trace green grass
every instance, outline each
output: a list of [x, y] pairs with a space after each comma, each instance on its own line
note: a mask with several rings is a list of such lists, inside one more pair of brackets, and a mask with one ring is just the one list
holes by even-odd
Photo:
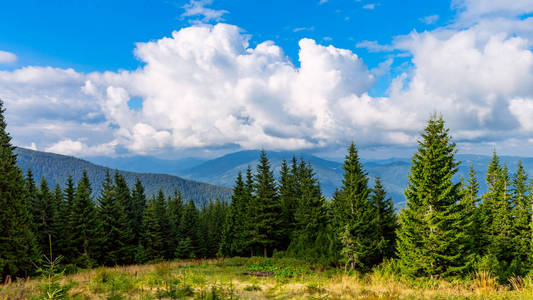
[[[63, 277], [60, 282], [68, 292], [64, 299], [309, 299], [533, 299], [533, 281], [530, 277], [513, 279], [506, 285], [501, 285], [488, 273], [475, 274], [472, 280], [462, 280], [410, 279], [395, 275], [385, 268], [378, 268], [369, 274], [345, 273], [341, 269], [327, 268], [291, 259], [255, 258], [236, 258], [220, 260], [199, 260], [164, 262], [154, 264], [92, 269]], [[43, 282], [40, 278], [11, 283], [0, 287], [0, 299], [41, 299]], [[258, 277], [244, 274], [269, 272], [270, 276]]]

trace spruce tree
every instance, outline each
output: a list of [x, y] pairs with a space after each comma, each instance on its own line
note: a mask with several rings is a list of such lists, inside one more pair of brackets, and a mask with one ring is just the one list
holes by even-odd
[[54, 217], [52, 226], [55, 237], [55, 241], [53, 241], [56, 254], [64, 256], [69, 254], [65, 251], [70, 248], [70, 238], [67, 231], [69, 219], [68, 220], [69, 211], [67, 205], [65, 201], [65, 195], [62, 190], [59, 184], [56, 184], [54, 192], [55, 208], [56, 215]]
[[283, 225], [281, 248], [286, 248], [289, 244], [293, 235], [293, 231], [295, 230], [295, 214], [298, 204], [298, 193], [296, 183], [295, 169], [297, 169], [295, 156], [293, 159], [293, 172], [291, 172], [286, 160], [283, 160], [281, 166], [279, 184], [279, 192], [282, 211]]
[[223, 232], [224, 224], [226, 217], [228, 209], [226, 202], [216, 199], [212, 206], [211, 211], [210, 218], [208, 224], [208, 238], [209, 242], [208, 247], [208, 257], [214, 257], [216, 256], [223, 237]]
[[62, 210], [63, 218], [65, 218], [63, 227], [64, 243], [61, 247], [60, 254], [64, 256], [64, 263], [72, 263], [73, 259], [76, 257], [75, 250], [72, 243], [73, 238], [73, 234], [71, 218], [72, 211], [75, 195], [75, 189], [74, 180], [70, 174], [67, 179], [66, 186], [64, 190], [64, 206]]
[[[32, 217], [32, 223], [33, 221], [33, 216], [30, 215], [33, 213], [33, 209], [34, 205], [38, 202], [38, 190], [35, 183], [35, 179], [34, 179], [32, 170], [29, 168], [27, 169], [26, 178], [26, 185], [27, 197], [25, 200], [30, 217]], [[36, 231], [36, 227], [32, 230]]]
[[133, 244], [137, 245], [141, 243], [141, 238], [144, 232], [143, 226], [143, 222], [144, 214], [146, 207], [146, 202], [147, 202], [145, 193], [144, 188], [138, 177], [133, 188], [131, 194], [131, 198], [133, 206], [132, 220], [132, 228], [134, 237]]
[[219, 250], [220, 254], [226, 256], [243, 255], [247, 249], [246, 226], [246, 220], [248, 208], [246, 201], [246, 189], [241, 172], [239, 172], [233, 189], [230, 207], [225, 221]]
[[528, 180], [528, 176], [521, 161], [518, 162], [517, 170], [512, 179], [512, 189], [511, 200], [514, 219], [513, 222], [513, 245], [515, 249], [515, 258], [519, 264], [521, 269], [519, 273], [524, 273], [531, 259], [531, 252], [530, 245], [531, 241], [530, 222], [532, 214], [531, 207], [531, 196], [529, 192]]
[[462, 195], [460, 203], [461, 207], [463, 223], [463, 230], [465, 235], [464, 252], [461, 259], [466, 268], [471, 270], [475, 267], [475, 263], [479, 260], [479, 256], [482, 250], [483, 241], [481, 231], [482, 222], [481, 215], [481, 210], [479, 206], [480, 199], [478, 195], [479, 191], [479, 186], [473, 164], [471, 165], [469, 171], [469, 176], [466, 184], [462, 184]]
[[114, 186], [108, 169], [105, 178], [102, 184], [102, 190], [99, 199], [98, 214], [102, 229], [100, 239], [101, 245], [98, 249], [99, 254], [97, 256], [102, 264], [110, 266], [120, 264], [128, 264], [134, 261], [133, 232], [131, 232], [130, 223], [123, 203], [119, 197], [117, 186]]
[[276, 184], [273, 173], [271, 169], [270, 163], [264, 150], [260, 152], [260, 158], [255, 177], [255, 183], [254, 187], [255, 193], [255, 213], [253, 217], [253, 223], [256, 228], [256, 235], [254, 240], [263, 250], [263, 255], [266, 257], [275, 247], [279, 246], [279, 242], [282, 235], [282, 231], [281, 204], [277, 190]]
[[97, 217], [97, 211], [91, 196], [92, 191], [89, 179], [86, 171], [84, 169], [82, 176], [77, 185], [74, 198], [72, 205], [69, 221], [72, 232], [72, 238], [71, 242], [74, 254], [74, 258], [73, 262], [77, 265], [83, 267], [89, 267], [95, 264], [95, 255], [97, 250], [100, 245], [99, 240], [101, 233], [99, 221]]
[[328, 224], [328, 218], [325, 204], [325, 200], [321, 192], [319, 183], [310, 164], [302, 160], [297, 169], [293, 174], [298, 174], [295, 178], [299, 191], [299, 195], [296, 209], [294, 215], [294, 231], [288, 252], [295, 256], [309, 260], [320, 261], [328, 261], [329, 252], [328, 254], [329, 247], [328, 242], [322, 239], [326, 234], [326, 228]]
[[199, 253], [200, 243], [201, 229], [199, 212], [195, 205], [194, 201], [191, 198], [186, 205], [185, 205], [181, 220], [181, 233], [182, 239], [178, 246], [177, 252], [177, 256], [181, 258], [191, 258], [198, 257]]
[[3, 102], [0, 99], [0, 209], [0, 283], [6, 276], [19, 277], [23, 277], [29, 275], [33, 268], [33, 263], [38, 256], [38, 252], [35, 239], [32, 230], [32, 224], [27, 202], [28, 196], [22, 171], [16, 165], [16, 156], [14, 152], [15, 147], [11, 146], [11, 138], [6, 131], [6, 122], [4, 116]]
[[369, 192], [367, 174], [363, 169], [359, 159], [355, 144], [352, 142], [349, 148], [343, 165], [344, 173], [341, 189], [336, 194], [333, 205], [334, 205], [335, 225], [338, 231], [337, 233], [340, 240], [343, 241], [343, 255], [345, 264], [350, 266], [352, 269], [367, 270], [373, 265], [377, 245], [376, 242], [375, 212], [369, 200]]
[[413, 156], [408, 185], [405, 193], [407, 204], [400, 214], [400, 226], [398, 231], [397, 248], [400, 266], [405, 274], [419, 276], [447, 276], [461, 273], [466, 271], [460, 260], [465, 241], [464, 233], [461, 229], [463, 224], [461, 219], [462, 213], [458, 204], [460, 200], [460, 184], [452, 181], [459, 163], [455, 161], [455, 143], [453, 143], [442, 118], [433, 115], [428, 122], [418, 142], [417, 152]]
[[160, 224], [157, 217], [156, 208], [156, 201], [154, 197], [151, 197], [148, 201], [143, 220], [143, 227], [145, 231], [142, 238], [143, 242], [144, 253], [143, 255], [146, 260], [159, 260], [164, 258], [165, 242], [165, 237], [161, 229]]
[[511, 181], [509, 177], [507, 166], [501, 166], [495, 150], [492, 159], [489, 165], [486, 178], [487, 186], [487, 190], [483, 197], [483, 202], [481, 206], [482, 216], [482, 223], [484, 231], [484, 248], [486, 250], [478, 268], [491, 270], [500, 280], [506, 278], [516, 271], [519, 266], [510, 266], [514, 259], [513, 234], [513, 222], [511, 206], [511, 197], [510, 193]]
[[[168, 205], [168, 213], [171, 232], [171, 236], [169, 238], [169, 245], [171, 249], [176, 249], [182, 239], [180, 226], [182, 213], [183, 213], [183, 203], [182, 199], [181, 192], [177, 190], [174, 190], [174, 194], [172, 198], [169, 198]], [[175, 256], [175, 253], [172, 253], [172, 256]]]
[[165, 202], [165, 197], [161, 189], [160, 189], [156, 198], [155, 197], [154, 205], [155, 217], [160, 229], [163, 240], [162, 245], [161, 254], [163, 258], [168, 259], [173, 257], [174, 253], [173, 249], [169, 249], [169, 238], [171, 234], [171, 227], [168, 214], [168, 208], [166, 200]]
[[380, 177], [376, 177], [374, 186], [370, 199], [372, 205], [375, 211], [376, 235], [376, 240], [378, 241], [377, 248], [376, 263], [380, 263], [385, 259], [393, 257], [395, 250], [397, 221], [394, 211], [394, 205], [392, 199], [386, 195], [386, 193]]
[[36, 233], [37, 243], [41, 252], [46, 254], [46, 251], [49, 247], [49, 242], [48, 235], [51, 234], [54, 241], [56, 238], [52, 231], [52, 221], [55, 214], [54, 197], [50, 190], [46, 179], [42, 176], [40, 183], [40, 187], [37, 193], [37, 198], [32, 207], [32, 211], [33, 221], [36, 227]]
[[250, 254], [250, 256], [254, 256], [254, 249], [258, 246], [256, 236], [257, 238], [257, 228], [254, 222], [257, 211], [256, 208], [257, 208], [256, 201], [254, 186], [254, 180], [252, 170], [250, 166], [248, 166], [246, 172], [245, 190], [243, 198], [243, 202], [246, 207], [246, 212], [244, 218], [244, 225], [245, 231], [243, 234], [246, 246]]

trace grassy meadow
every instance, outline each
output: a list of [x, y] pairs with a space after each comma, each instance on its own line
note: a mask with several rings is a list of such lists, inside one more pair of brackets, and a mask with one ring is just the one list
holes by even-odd
[[235, 258], [215, 260], [198, 260], [163, 262], [146, 265], [103, 267], [57, 277], [57, 282], [50, 284], [46, 277], [15, 281], [0, 286], [0, 299], [49, 299], [47, 291], [57, 292], [54, 299], [533, 299], [533, 281], [531, 277], [511, 279], [507, 285], [499, 283], [487, 273], [478, 273], [469, 280], [406, 279], [396, 276], [383, 267], [379, 268], [368, 274], [345, 273], [343, 269], [327, 268], [290, 259]]

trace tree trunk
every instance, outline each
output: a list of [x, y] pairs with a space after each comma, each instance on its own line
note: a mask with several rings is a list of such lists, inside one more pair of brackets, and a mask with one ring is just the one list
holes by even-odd
[[266, 259], [267, 255], [267, 249], [268, 248], [264, 247], [264, 256]]

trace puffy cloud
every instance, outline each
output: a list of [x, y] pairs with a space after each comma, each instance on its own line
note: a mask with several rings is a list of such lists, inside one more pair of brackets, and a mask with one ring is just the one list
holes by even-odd
[[510, 17], [524, 15], [533, 12], [533, 1], [529, 0], [515, 0], [511, 1], [503, 0], [453, 0], [451, 6], [459, 10], [459, 14], [458, 19], [461, 21], [475, 21], [483, 17]]
[[11, 63], [15, 62], [17, 60], [17, 56], [13, 53], [5, 51], [0, 50], [0, 64]]
[[[338, 128], [331, 102], [350, 95], [360, 95], [367, 91], [374, 82], [374, 77], [360, 58], [351, 51], [318, 45], [315, 41], [307, 39], [300, 40], [300, 69], [294, 66], [279, 47], [268, 41], [249, 49], [247, 36], [241, 34], [239, 28], [229, 25], [220, 24], [211, 27], [195, 26], [172, 33], [172, 37], [153, 42], [138, 44], [135, 53], [147, 66], [134, 72], [112, 73], [91, 77], [83, 89], [88, 93], [98, 97], [107, 119], [121, 128], [115, 133], [129, 150], [141, 153], [164, 147], [181, 148], [216, 146], [236, 144], [244, 148], [256, 148], [261, 146], [277, 149], [296, 149], [322, 146], [338, 139], [335, 132]], [[142, 108], [137, 112], [128, 108], [127, 101], [132, 96], [143, 97]]]
[[[131, 152], [144, 154], [187, 149], [224, 147], [230, 145], [243, 148], [294, 149], [339, 147], [354, 139], [360, 146], [413, 146], [428, 116], [434, 112], [442, 112], [459, 143], [494, 142], [525, 140], [533, 139], [533, 125], [529, 117], [533, 111], [533, 64], [531, 20], [509, 17], [502, 19], [486, 19], [466, 28], [453, 25], [422, 33], [415, 32], [396, 38], [391, 46], [382, 46], [374, 42], [362, 42], [357, 46], [382, 51], [405, 51], [411, 55], [409, 70], [394, 79], [384, 97], [373, 97], [367, 94], [377, 79], [391, 68], [393, 62], [390, 58], [371, 71], [355, 52], [330, 46], [324, 46], [311, 39], [299, 40], [299, 66], [295, 66], [279, 47], [269, 40], [250, 48], [247, 36], [238, 27], [225, 24], [194, 26], [175, 31], [170, 37], [136, 45], [135, 55], [145, 64], [137, 70], [83, 74], [70, 69], [29, 67], [13, 71], [0, 71], [0, 92], [6, 100], [10, 127], [20, 143], [26, 145], [41, 138], [38, 148], [73, 155], [109, 155], [121, 148]], [[128, 104], [133, 99], [142, 99], [141, 107], [133, 110]]]

